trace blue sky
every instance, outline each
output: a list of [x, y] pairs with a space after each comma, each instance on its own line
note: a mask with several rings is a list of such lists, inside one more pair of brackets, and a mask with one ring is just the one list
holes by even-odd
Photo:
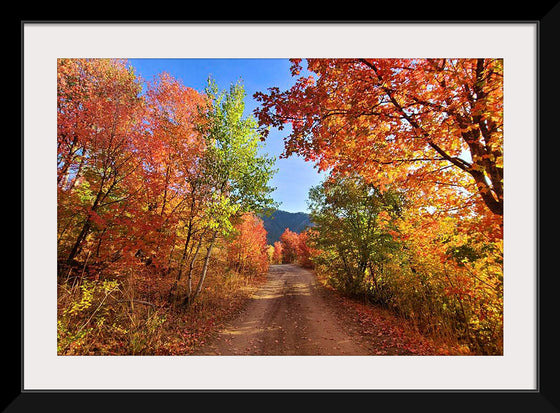
[[[286, 59], [191, 59], [129, 59], [129, 63], [134, 67], [136, 73], [145, 80], [151, 80], [153, 76], [165, 71], [175, 78], [182, 81], [185, 86], [190, 87], [202, 92], [210, 75], [215, 80], [220, 89], [228, 89], [231, 84], [241, 80], [245, 88], [246, 95], [245, 104], [245, 116], [251, 115], [258, 104], [253, 98], [253, 94], [258, 91], [266, 91], [268, 87], [276, 86], [283, 90], [288, 89], [294, 82], [289, 70], [290, 62]], [[280, 209], [291, 212], [308, 212], [306, 200], [309, 188], [320, 183], [324, 177], [325, 173], [320, 173], [309, 163], [297, 156], [292, 156], [287, 159], [278, 159], [279, 155], [283, 152], [283, 137], [289, 132], [285, 130], [279, 131], [272, 129], [262, 151], [275, 158], [278, 171], [269, 185], [276, 188], [273, 194], [273, 198], [280, 203]]]

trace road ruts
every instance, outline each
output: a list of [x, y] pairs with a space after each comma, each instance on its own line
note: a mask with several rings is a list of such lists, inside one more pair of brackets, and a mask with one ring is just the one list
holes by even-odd
[[271, 266], [267, 276], [267, 281], [254, 295], [245, 310], [233, 320], [209, 342], [193, 354], [198, 355], [367, 355], [367, 349], [347, 335], [337, 319], [329, 309], [327, 304], [318, 292], [314, 275], [308, 270], [289, 264]]

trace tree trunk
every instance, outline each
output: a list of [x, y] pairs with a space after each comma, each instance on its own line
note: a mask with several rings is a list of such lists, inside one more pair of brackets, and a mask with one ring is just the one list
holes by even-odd
[[213, 247], [217, 238], [218, 230], [214, 230], [210, 244], [207, 248], [207, 251], [205, 257], [202, 271], [196, 289], [192, 295], [193, 296], [189, 295], [185, 298], [184, 305], [190, 305], [199, 294], [201, 292], [202, 288], [207, 272], [209, 261]]
[[178, 272], [175, 280], [169, 292], [168, 299], [168, 301], [170, 301], [172, 294], [176, 289], [179, 281], [181, 279], [184, 262], [186, 258], [188, 250], [188, 246], [189, 246], [192, 233], [192, 227], [191, 223], [189, 223], [188, 232], [183, 251], [179, 264]]
[[[205, 231], [201, 236], [198, 242], [197, 247], [193, 255], [190, 260], [189, 269], [187, 273], [187, 288], [187, 295], [184, 301], [188, 301], [190, 296], [192, 292], [192, 274], [194, 266], [194, 263], [198, 255], [203, 239]], [[168, 301], [171, 301], [172, 294], [175, 290], [182, 275], [182, 270], [183, 262], [186, 257], [187, 247], [189, 242], [186, 242], [182, 257], [178, 274], [176, 279], [169, 293]], [[188, 237], [190, 238], [191, 233]], [[192, 246], [191, 251], [192, 253]]]
[[76, 256], [77, 256], [81, 249], [82, 243], [85, 239], [91, 227], [91, 223], [88, 216], [85, 222], [80, 233], [77, 238], [67, 259], [68, 263], [70, 264]]
[[[68, 263], [71, 263], [81, 250], [83, 242], [87, 236], [91, 227], [91, 223], [89, 215], [88, 215], [80, 233], [67, 259]], [[91, 212], [97, 213], [96, 212], [99, 206], [108, 195], [116, 184], [116, 180], [115, 179], [105, 193], [103, 193], [103, 187], [106, 180], [106, 176], [104, 171], [100, 186], [99, 191], [98, 191], [94, 202], [91, 208]]]
[[195, 261], [199, 253], [203, 240], [203, 239], [205, 232], [201, 235], [201, 237], [197, 245], [197, 247], [193, 255], [189, 265], [189, 270], [187, 274], [187, 297], [190, 297], [192, 294], [192, 275], [194, 268]]

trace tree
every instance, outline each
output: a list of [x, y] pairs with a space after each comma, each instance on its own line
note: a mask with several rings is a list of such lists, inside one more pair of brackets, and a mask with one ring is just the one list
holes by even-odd
[[378, 287], [378, 275], [382, 270], [383, 265], [388, 261], [390, 252], [397, 246], [391, 231], [395, 228], [391, 221], [399, 216], [402, 210], [403, 200], [399, 193], [392, 191], [381, 192], [371, 184], [367, 183], [358, 174], [350, 176], [331, 176], [320, 185], [312, 188], [309, 194], [309, 203], [311, 219], [315, 224], [312, 235], [313, 246], [320, 250], [317, 260], [327, 266], [337, 275], [337, 280], [345, 291], [355, 293], [365, 291], [365, 285], [371, 283], [374, 287]]
[[253, 213], [247, 213], [241, 216], [240, 222], [234, 226], [234, 230], [233, 237], [227, 245], [228, 265], [239, 274], [255, 275], [265, 273], [268, 271], [269, 260], [266, 233], [262, 220]]
[[[255, 111], [265, 135], [271, 125], [282, 130], [287, 122], [293, 128], [285, 140], [285, 156], [297, 153], [318, 164], [321, 169], [345, 172], [357, 172], [382, 190], [388, 184], [408, 190], [410, 200], [422, 201], [431, 200], [429, 206], [449, 210], [467, 209], [486, 214], [492, 224], [501, 226], [503, 208], [503, 61], [499, 59], [482, 59], [307, 59], [308, 76], [302, 75], [301, 59], [292, 59], [292, 74], [299, 77], [292, 89], [282, 92], [277, 88], [270, 88], [267, 94], [259, 92], [254, 97], [263, 104]], [[501, 237], [501, 229], [495, 229], [494, 237]]]
[[259, 154], [259, 144], [262, 138], [257, 129], [257, 123], [253, 117], [243, 117], [245, 92], [242, 83], [232, 84], [228, 92], [220, 91], [211, 77], [205, 90], [208, 103], [202, 110], [203, 119], [199, 129], [207, 144], [202, 163], [204, 185], [209, 189], [210, 198], [205, 207], [204, 229], [202, 235], [207, 235], [206, 250], [198, 283], [195, 291], [189, 291], [184, 301], [185, 305], [192, 302], [200, 292], [205, 279], [212, 250], [218, 237], [227, 235], [233, 230], [232, 219], [251, 211], [258, 213], [271, 209], [275, 206], [270, 194], [273, 189], [267, 185], [273, 173], [274, 160], [266, 155]]
[[[204, 182], [203, 160], [206, 149], [206, 142], [199, 130], [203, 118], [201, 114], [206, 103], [203, 95], [181, 83], [164, 72], [147, 84], [146, 99], [148, 114], [146, 124], [151, 139], [146, 140], [145, 158], [150, 180], [147, 184], [150, 188], [148, 204], [153, 215], [150, 219], [156, 227], [151, 244], [145, 246], [145, 253], [155, 257], [161, 256], [158, 260], [165, 270], [176, 269], [176, 276], [169, 293], [170, 300], [185, 271], [187, 275], [188, 291], [192, 291], [192, 276], [202, 243], [204, 208], [209, 199], [209, 188]], [[176, 244], [180, 244], [178, 257], [174, 257]]]
[[[107, 233], [118, 225], [117, 220], [123, 217], [123, 208], [133, 208], [131, 196], [142, 191], [145, 171], [142, 167], [142, 158], [135, 155], [140, 149], [144, 138], [142, 121], [144, 112], [142, 100], [139, 95], [141, 87], [133, 72], [127, 68], [124, 61], [104, 59], [58, 59], [58, 98], [57, 113], [58, 135], [57, 169], [59, 226], [58, 243], [60, 256], [66, 256], [66, 262], [72, 263], [82, 251], [90, 234], [96, 229], [97, 240], [90, 240], [99, 255], [102, 239], [111, 235], [118, 239], [118, 232]], [[112, 254], [117, 257], [122, 253], [122, 248], [112, 248]]]
[[283, 260], [283, 246], [282, 242], [278, 241], [275, 241], [273, 247], [274, 251], [273, 252], [272, 259], [272, 263], [275, 264], [282, 264]]
[[313, 236], [313, 229], [308, 228], [302, 232], [298, 235], [297, 254], [297, 260], [300, 265], [305, 268], [313, 268], [313, 258], [318, 252], [311, 245], [311, 239]]
[[280, 237], [280, 241], [282, 245], [282, 263], [296, 263], [298, 255], [298, 247], [299, 243], [298, 234], [292, 231], [288, 228], [286, 228]]

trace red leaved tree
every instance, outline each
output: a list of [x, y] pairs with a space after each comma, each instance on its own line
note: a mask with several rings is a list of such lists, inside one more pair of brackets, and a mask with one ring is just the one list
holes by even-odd
[[237, 272], [241, 274], [254, 275], [266, 273], [269, 265], [267, 240], [266, 237], [267, 233], [264, 227], [262, 220], [253, 213], [246, 213], [241, 218], [239, 223], [235, 225], [234, 236], [232, 240], [227, 245], [227, 253], [229, 266]]
[[283, 247], [282, 252], [282, 263], [294, 263], [297, 261], [298, 253], [298, 249], [299, 241], [298, 234], [292, 231], [287, 227], [280, 237], [280, 241]]
[[124, 248], [121, 241], [128, 237], [117, 231], [112, 231], [118, 225], [117, 221], [133, 211], [141, 210], [132, 196], [144, 191], [145, 171], [142, 158], [136, 155], [145, 140], [143, 120], [144, 110], [143, 102], [139, 94], [142, 87], [132, 72], [128, 70], [124, 62], [105, 59], [58, 59], [58, 158], [57, 178], [58, 186], [58, 238], [59, 256], [70, 263], [85, 249], [90, 254], [100, 255], [109, 239], [111, 246], [108, 258], [113, 260], [123, 255]]
[[325, 169], [346, 172], [357, 172], [382, 190], [387, 184], [407, 189], [411, 199], [444, 210], [484, 213], [487, 217], [487, 232], [493, 237], [500, 239], [503, 209], [503, 61], [499, 59], [307, 59], [309, 75], [302, 75], [301, 59], [293, 59], [292, 74], [298, 77], [294, 86], [285, 92], [271, 87], [267, 93], [256, 93], [254, 97], [262, 103], [256, 113], [266, 135], [269, 126], [283, 128], [288, 122], [292, 128], [285, 140], [285, 157], [295, 152]]
[[273, 247], [274, 249], [272, 259], [273, 264], [282, 264], [283, 260], [283, 246], [282, 242], [278, 241], [275, 241]]

